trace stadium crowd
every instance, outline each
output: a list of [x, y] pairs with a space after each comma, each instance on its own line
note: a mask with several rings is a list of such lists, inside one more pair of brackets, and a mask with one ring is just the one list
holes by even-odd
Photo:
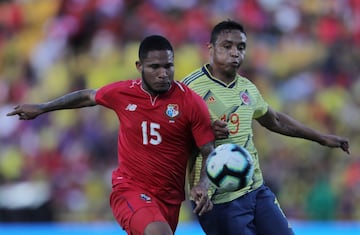
[[[116, 164], [117, 121], [114, 115], [105, 110], [86, 109], [62, 111], [49, 114], [32, 121], [21, 122], [16, 119], [4, 116], [18, 103], [30, 102], [41, 102], [73, 90], [84, 88], [95, 88], [115, 80], [139, 77], [133, 62], [137, 59], [137, 45], [144, 36], [156, 33], [166, 36], [175, 46], [175, 76], [179, 80], [207, 61], [206, 45], [212, 26], [220, 20], [230, 18], [243, 23], [248, 34], [248, 54], [240, 73], [257, 84], [266, 99], [271, 105], [324, 132], [335, 133], [349, 138], [351, 147], [350, 157], [339, 150], [328, 149], [313, 143], [274, 135], [255, 126], [255, 136], [266, 181], [280, 199], [282, 208], [290, 219], [343, 220], [360, 220], [360, 145], [360, 78], [360, 0], [330, 0], [325, 3], [320, 0], [213, 0], [209, 1], [195, 0], [167, 1], [153, 0], [0, 0], [0, 221], [52, 221], [82, 221], [109, 220], [113, 218], [109, 209], [110, 175]], [[182, 221], [194, 219], [189, 208], [185, 202], [182, 213]]]

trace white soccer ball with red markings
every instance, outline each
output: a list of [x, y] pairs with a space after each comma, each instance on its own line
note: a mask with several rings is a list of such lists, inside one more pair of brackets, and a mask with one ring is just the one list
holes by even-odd
[[222, 144], [215, 148], [213, 152], [209, 156], [206, 165], [206, 171], [211, 183], [217, 187], [219, 191], [225, 192], [229, 192], [236, 191], [243, 188], [249, 184], [252, 178], [254, 173], [254, 169], [253, 160], [251, 154], [244, 148], [238, 145], [234, 144]]

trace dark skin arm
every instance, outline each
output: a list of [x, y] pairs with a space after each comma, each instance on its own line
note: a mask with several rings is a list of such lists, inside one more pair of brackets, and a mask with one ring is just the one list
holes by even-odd
[[262, 126], [273, 132], [292, 137], [301, 138], [313, 141], [325, 146], [335, 148], [340, 148], [347, 153], [350, 154], [349, 145], [348, 139], [339, 136], [327, 134], [323, 134], [318, 131], [311, 128], [301, 123], [289, 116], [283, 113], [277, 112], [269, 107], [269, 108], [266, 114], [256, 120], [262, 125]]
[[[298, 121], [287, 115], [283, 113], [277, 112], [270, 107], [269, 108], [266, 114], [256, 120], [261, 124], [261, 125], [271, 131], [287, 136], [306, 139], [309, 140], [314, 141], [322, 145], [333, 148], [340, 148], [346, 153], [350, 154], [349, 145], [348, 139], [339, 136], [328, 134], [323, 134], [318, 131], [306, 126]], [[226, 121], [215, 120], [213, 124], [213, 129], [217, 140], [218, 139], [224, 139], [228, 138], [229, 132]]]
[[215, 120], [212, 125], [214, 134], [215, 134], [216, 139], [220, 140], [221, 139], [226, 139], [228, 138], [230, 133], [228, 128], [227, 127], [227, 122], [219, 120]]
[[211, 142], [204, 145], [200, 148], [200, 154], [201, 152], [203, 158], [200, 177], [198, 184], [193, 187], [190, 193], [196, 204], [196, 206], [193, 211], [195, 213], [199, 215], [200, 216], [206, 212], [211, 210], [213, 207], [211, 200], [208, 195], [208, 191], [210, 184], [210, 182], [207, 176], [206, 171], [206, 163], [208, 155], [213, 151], [214, 147], [214, 144], [215, 143]]
[[17, 105], [12, 112], [8, 112], [7, 116], [19, 115], [19, 120], [31, 120], [44, 113], [53, 111], [57, 110], [70, 109], [75, 109], [85, 107], [93, 106], [97, 105], [95, 98], [96, 90], [84, 89], [86, 90], [81, 90], [69, 93], [63, 96], [57, 98], [48, 102], [36, 104], [27, 104]]

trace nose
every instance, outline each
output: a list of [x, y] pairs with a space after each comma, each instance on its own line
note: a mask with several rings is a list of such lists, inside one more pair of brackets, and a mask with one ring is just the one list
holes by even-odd
[[159, 77], [162, 78], [167, 78], [169, 74], [168, 69], [164, 68], [165, 67], [160, 67], [159, 70]]
[[240, 53], [240, 51], [236, 46], [232, 46], [231, 51], [230, 49], [231, 56], [235, 57], [239, 57]]

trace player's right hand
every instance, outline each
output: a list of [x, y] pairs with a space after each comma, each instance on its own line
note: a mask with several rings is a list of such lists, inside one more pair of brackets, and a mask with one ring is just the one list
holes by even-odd
[[211, 201], [211, 200], [208, 195], [208, 187], [205, 187], [205, 185], [200, 183], [196, 185], [191, 189], [190, 193], [196, 205], [193, 211], [194, 213], [199, 215], [200, 216], [205, 213], [209, 211], [213, 208], [213, 204]]
[[208, 196], [209, 195], [202, 195], [202, 196], [196, 199], [195, 202], [196, 205], [193, 211], [193, 213], [198, 214], [200, 216], [201, 216], [205, 213], [213, 209], [213, 204]]
[[14, 111], [7, 113], [6, 117], [7, 116], [12, 116], [17, 115], [19, 116], [19, 120], [30, 120], [35, 118], [41, 114], [42, 112], [40, 105], [36, 104], [24, 104], [22, 105], [18, 105], [14, 107]]
[[227, 126], [227, 122], [226, 122], [219, 120], [215, 120], [212, 125], [215, 136], [215, 138], [219, 140], [222, 139], [227, 139], [229, 136], [229, 130]]

